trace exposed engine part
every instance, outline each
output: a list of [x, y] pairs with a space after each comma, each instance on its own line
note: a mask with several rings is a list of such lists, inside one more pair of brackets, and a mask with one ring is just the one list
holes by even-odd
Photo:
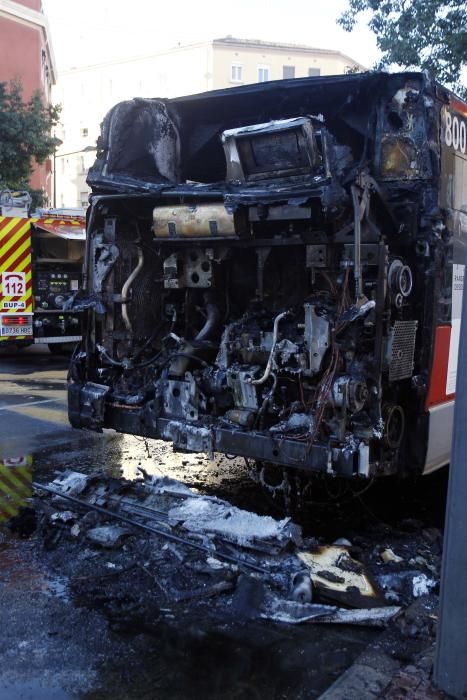
[[316, 307], [311, 304], [304, 304], [305, 316], [305, 324], [304, 335], [306, 344], [308, 351], [308, 368], [304, 370], [304, 374], [313, 375], [320, 371], [323, 358], [329, 347], [329, 340], [330, 336], [329, 327], [329, 322], [324, 318], [316, 313]]
[[252, 366], [247, 369], [242, 369], [240, 365], [232, 365], [227, 374], [227, 385], [232, 390], [234, 403], [237, 408], [252, 409], [258, 409], [258, 404], [257, 393], [252, 378], [261, 370], [261, 366]]
[[165, 388], [164, 397], [164, 406], [168, 415], [182, 417], [189, 421], [194, 421], [198, 419], [198, 391], [197, 386], [191, 374], [187, 371], [184, 381], [172, 380], [168, 380]]
[[397, 309], [401, 309], [403, 305], [404, 301], [404, 296], [400, 293], [396, 293], [393, 301], [394, 305]]
[[195, 249], [174, 253], [164, 260], [164, 288], [169, 289], [196, 288], [210, 288], [213, 283], [213, 278], [212, 263], [213, 253], [212, 249], [203, 250]]
[[271, 427], [270, 431], [274, 433], [287, 433], [296, 430], [300, 430], [301, 433], [308, 433], [312, 434], [314, 427], [314, 419], [312, 415], [301, 413], [292, 413], [288, 419]]
[[368, 399], [368, 389], [365, 381], [353, 378], [349, 376], [341, 376], [336, 379], [333, 385], [333, 398], [334, 402], [337, 407], [347, 409], [354, 413], [361, 411]]
[[[391, 290], [397, 297], [401, 296], [406, 299], [410, 295], [413, 285], [413, 279], [411, 270], [409, 266], [404, 264], [401, 260], [396, 259], [391, 264], [388, 271], [388, 284]], [[395, 305], [400, 306], [400, 303]]]
[[256, 416], [256, 412], [251, 410], [245, 409], [233, 409], [226, 412], [225, 416], [227, 420], [233, 423], [238, 425], [249, 429], [253, 428], [255, 421]]
[[199, 204], [194, 206], [158, 207], [154, 209], [153, 230], [155, 238], [188, 238], [231, 237], [236, 235], [233, 214], [228, 212], [223, 204]]
[[404, 412], [401, 406], [391, 405], [392, 406], [387, 406], [383, 409], [384, 429], [384, 439], [389, 448], [394, 449], [398, 449], [404, 436], [405, 424], [405, 417]]
[[327, 249], [326, 245], [308, 245], [306, 248], [306, 263], [307, 267], [312, 268], [326, 268], [327, 260]]

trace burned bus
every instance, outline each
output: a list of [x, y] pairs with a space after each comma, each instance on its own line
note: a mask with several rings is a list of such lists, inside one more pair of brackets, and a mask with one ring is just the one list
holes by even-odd
[[137, 99], [116, 104], [104, 120], [96, 160], [87, 180], [92, 188], [85, 279], [75, 303], [86, 312], [87, 328], [81, 351], [74, 356], [69, 387], [69, 415], [72, 426], [97, 430], [105, 428], [170, 441], [179, 450], [238, 455], [263, 465], [350, 478], [429, 472], [449, 462], [464, 270], [464, 242], [467, 231], [467, 105], [424, 73], [374, 73], [276, 81], [172, 99]]

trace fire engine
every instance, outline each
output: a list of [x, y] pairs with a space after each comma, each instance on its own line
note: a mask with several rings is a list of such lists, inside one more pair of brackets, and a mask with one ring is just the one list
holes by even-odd
[[66, 310], [67, 304], [80, 286], [85, 244], [85, 219], [81, 211], [77, 214], [51, 211], [28, 217], [29, 197], [27, 192], [12, 193], [3, 191], [0, 195], [0, 349], [15, 349], [35, 343], [47, 344], [53, 353], [61, 352], [71, 348], [81, 339], [80, 312]]

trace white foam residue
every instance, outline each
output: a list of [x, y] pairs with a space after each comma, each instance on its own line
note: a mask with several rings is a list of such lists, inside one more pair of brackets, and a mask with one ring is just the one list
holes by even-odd
[[184, 528], [193, 532], [205, 532], [222, 536], [243, 546], [247, 546], [255, 541], [262, 540], [274, 540], [281, 541], [292, 538], [295, 533], [296, 526], [292, 525], [289, 518], [277, 520], [269, 516], [261, 516], [232, 506], [224, 502], [215, 502], [200, 497], [196, 499], [190, 499], [169, 511], [169, 521], [183, 523]]
[[196, 494], [188, 487], [179, 481], [165, 476], [153, 476], [150, 480], [146, 482], [146, 486], [153, 492], [158, 494], [169, 493], [190, 496], [196, 496]]
[[427, 577], [424, 573], [416, 576], [414, 576], [412, 580], [413, 592], [414, 599], [430, 593], [430, 590], [436, 586], [436, 581]]
[[87, 486], [89, 477], [84, 474], [68, 470], [65, 472], [52, 482], [53, 487], [69, 495], [76, 496], [81, 494]]

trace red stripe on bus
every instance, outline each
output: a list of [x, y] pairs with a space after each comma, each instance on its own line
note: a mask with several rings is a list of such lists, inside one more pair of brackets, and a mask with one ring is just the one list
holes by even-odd
[[463, 101], [456, 97], [451, 97], [449, 106], [453, 109], [460, 113], [464, 116], [467, 117], [467, 106], [466, 102]]
[[450, 346], [451, 330], [451, 326], [446, 325], [436, 327], [435, 336], [433, 359], [429, 389], [426, 401], [426, 409], [445, 402], [454, 399], [455, 394], [446, 395], [446, 388]]

